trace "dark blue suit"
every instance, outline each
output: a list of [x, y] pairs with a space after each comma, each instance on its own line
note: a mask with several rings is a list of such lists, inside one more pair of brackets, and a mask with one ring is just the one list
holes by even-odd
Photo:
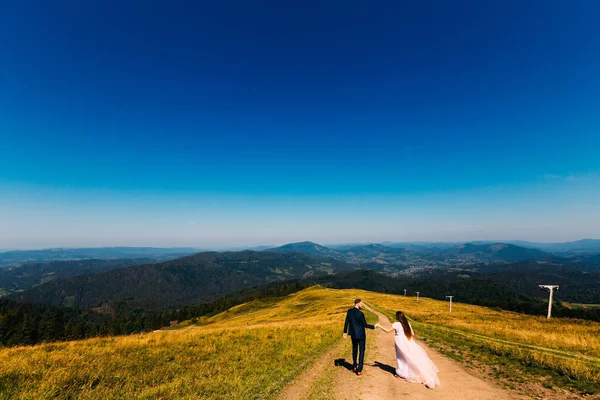
[[[353, 367], [357, 368], [357, 372], [361, 372], [363, 369], [365, 348], [366, 346], [366, 335], [365, 328], [374, 329], [374, 326], [367, 323], [364, 315], [356, 306], [348, 310], [344, 326], [344, 333], [348, 333], [351, 337], [352, 341], [352, 347]], [[357, 362], [357, 354], [358, 356], [358, 365]]]

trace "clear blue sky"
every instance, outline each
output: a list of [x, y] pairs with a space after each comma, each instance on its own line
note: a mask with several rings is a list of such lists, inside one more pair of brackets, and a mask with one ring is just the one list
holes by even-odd
[[31, 248], [61, 246], [137, 245], [218, 247], [311, 240], [327, 243], [361, 241], [515, 239], [554, 241], [600, 236], [600, 1], [395, 1], [375, 3], [360, 1], [62, 1], [8, 1], [0, 7], [0, 248]]

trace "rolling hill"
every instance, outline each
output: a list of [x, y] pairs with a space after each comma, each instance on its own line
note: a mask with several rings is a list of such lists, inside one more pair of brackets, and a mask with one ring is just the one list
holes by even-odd
[[302, 242], [289, 244], [269, 250], [279, 252], [301, 252], [319, 258], [339, 260], [359, 265], [363, 268], [381, 271], [393, 275], [409, 267], [438, 267], [445, 268], [460, 265], [484, 262], [510, 262], [530, 259], [541, 260], [557, 257], [540, 250], [502, 243], [475, 244], [471, 243], [461, 244], [444, 244], [428, 246], [424, 244], [407, 244], [408, 248], [399, 247], [396, 243], [382, 244], [365, 244], [353, 246], [348, 245], [340, 246], [334, 249], [311, 242]]
[[405, 288], [409, 296], [414, 296], [417, 291], [426, 297], [442, 300], [448, 295], [458, 295], [462, 302], [492, 306], [504, 305], [506, 309], [518, 304], [531, 303], [540, 313], [547, 307], [541, 302], [537, 302], [531, 297], [509, 289], [499, 283], [483, 277], [473, 277], [468, 280], [442, 274], [438, 277], [434, 275], [430, 276], [398, 276], [393, 278], [378, 272], [370, 270], [355, 270], [327, 276], [319, 276], [302, 280], [305, 285], [315, 284], [342, 289], [357, 288], [374, 292], [402, 294]]
[[[312, 287], [289, 296], [257, 300], [239, 305], [217, 315], [197, 318], [182, 323], [176, 327], [141, 335], [90, 339], [25, 347], [0, 349], [1, 395], [7, 398], [97, 398], [110, 399], [133, 398], [189, 398], [222, 399], [277, 398], [284, 387], [337, 345], [350, 345], [342, 341], [340, 333], [346, 311], [355, 297], [361, 297], [372, 307], [390, 317], [400, 308], [409, 316], [418, 340], [468, 365], [486, 367], [491, 379], [507, 380], [515, 391], [520, 392], [525, 386], [538, 394], [541, 387], [559, 388], [556, 393], [588, 394], [600, 391], [600, 324], [558, 319], [548, 321], [544, 318], [505, 312], [456, 302], [450, 314], [447, 302], [422, 297], [418, 302], [412, 297], [375, 293], [356, 289], [340, 290]], [[341, 351], [324, 359], [329, 367], [333, 358], [345, 354]], [[374, 323], [372, 314], [367, 313], [369, 320]]]
[[242, 305], [209, 319], [205, 318], [181, 325], [182, 329], [157, 331], [142, 335], [93, 339], [0, 350], [0, 397], [42, 399], [71, 398], [117, 399], [148, 398], [172, 399], [181, 398], [225, 399], [274, 398], [288, 383], [325, 350], [339, 340], [339, 321], [351, 300], [341, 299], [347, 295], [325, 297], [318, 291], [310, 291], [284, 298], [256, 301]]
[[[405, 288], [411, 296], [417, 291], [428, 297], [443, 300], [448, 295], [456, 295], [465, 303], [499, 307], [503, 309], [540, 315], [546, 313], [548, 292], [540, 290], [538, 284], [560, 284], [560, 291], [555, 294], [554, 299], [558, 302], [566, 302], [592, 304], [600, 304], [600, 272], [591, 272], [578, 270], [561, 265], [531, 261], [521, 261], [513, 263], [482, 264], [464, 269], [460, 268], [442, 269], [426, 269], [410, 274], [397, 274], [392, 277], [386, 274], [372, 270], [353, 270], [332, 275], [312, 277], [302, 280], [304, 284], [316, 284], [340, 288], [359, 288], [376, 292], [401, 294]], [[559, 304], [555, 308], [555, 316], [584, 318], [600, 321], [600, 313], [591, 311], [586, 315], [573, 313]]]
[[344, 259], [343, 254], [338, 251], [309, 241], [292, 243], [291, 243], [278, 247], [264, 250], [268, 252], [289, 253], [302, 253], [306, 254], [310, 256], [323, 258]]
[[375, 262], [385, 264], [400, 264], [409, 260], [415, 254], [402, 248], [396, 248], [384, 246], [380, 244], [371, 244], [367, 245], [351, 247], [342, 251], [347, 261], [357, 263], [359, 264]]
[[[146, 291], [126, 298], [112, 286], [103, 291], [94, 281], [91, 288], [78, 289], [88, 297], [81, 298], [71, 295], [67, 297], [53, 289], [71, 289], [63, 284], [42, 292], [47, 303], [60, 305], [42, 305], [0, 298], [0, 344], [10, 345], [29, 344], [62, 339], [92, 337], [108, 333], [117, 334], [137, 332], [143, 329], [154, 330], [166, 325], [171, 320], [178, 320], [218, 312], [245, 301], [292, 293], [314, 284], [337, 288], [357, 288], [377, 292], [402, 294], [405, 288], [411, 297], [418, 291], [423, 296], [443, 300], [449, 295], [457, 296], [461, 302], [499, 308], [534, 315], [545, 315], [547, 307], [547, 292], [538, 291], [539, 275], [545, 273], [551, 283], [559, 283], [562, 290], [555, 295], [554, 316], [600, 321], [600, 308], [579, 303], [595, 302], [599, 293], [598, 286], [600, 274], [555, 266], [545, 272], [543, 266], [530, 265], [526, 262], [512, 264], [512, 270], [503, 271], [500, 265], [481, 264], [479, 268], [435, 270], [424, 270], [419, 273], [398, 275], [394, 278], [371, 270], [354, 269], [333, 274], [310, 276], [306, 273], [303, 279], [275, 280], [268, 283], [258, 280], [255, 286], [246, 285], [241, 289], [231, 291], [232, 285], [203, 295], [188, 288], [171, 299], [162, 294], [156, 298], [148, 297], [148, 292], [164, 290], [163, 283], [147, 282]], [[91, 295], [96, 295], [97, 306], [92, 309], [72, 306], [85, 305]], [[236, 260], [245, 266], [247, 260]], [[130, 284], [129, 280], [123, 280], [124, 285]], [[174, 288], [180, 288], [181, 284], [174, 284]], [[47, 325], [54, 326], [49, 332]]]
[[562, 264], [523, 261], [501, 266], [497, 266], [494, 270], [492, 265], [480, 269], [480, 276], [498, 283], [509, 289], [532, 297], [547, 298], [547, 292], [539, 289], [538, 284], [560, 284], [560, 290], [554, 295], [557, 299], [570, 302], [600, 304], [600, 271], [588, 271], [571, 268]]
[[443, 250], [437, 254], [447, 256], [452, 256], [468, 260], [485, 261], [516, 261], [530, 259], [542, 259], [550, 257], [551, 255], [540, 250], [527, 248], [505, 243], [484, 244], [480, 245], [470, 243], [466, 243]]
[[222, 253], [212, 252], [201, 253], [166, 262], [133, 266], [89, 275], [58, 279], [45, 283], [23, 292], [14, 294], [10, 297], [23, 301], [54, 305], [94, 307], [113, 299], [132, 299], [163, 307], [189, 304], [195, 302], [208, 301], [238, 289], [255, 286], [274, 281], [281, 281], [306, 277], [316, 274], [326, 274], [350, 269], [354, 266], [342, 262], [317, 260], [301, 253], [282, 253], [243, 251]]
[[[562, 256], [571, 257], [578, 255], [595, 254], [600, 254], [600, 239], [584, 239], [568, 242], [545, 243], [539, 242], [532, 242], [520, 240], [501, 240], [491, 241], [481, 240], [469, 242], [476, 245], [487, 245], [499, 243], [509, 244], [524, 248], [537, 249], [549, 253]], [[404, 248], [408, 250], [421, 253], [436, 252], [465, 244], [464, 242], [384, 242], [382, 244], [389, 247], [395, 247]], [[351, 246], [345, 245], [344, 249]]]
[[479, 281], [483, 280], [494, 283], [502, 287], [507, 291], [531, 298], [547, 299], [548, 293], [539, 289], [538, 284], [560, 284], [560, 291], [554, 295], [556, 300], [580, 303], [590, 303], [595, 304], [600, 303], [600, 271], [574, 268], [571, 263], [559, 263], [531, 260], [524, 260], [509, 263], [505, 262], [473, 264], [468, 266], [445, 269], [425, 270], [416, 271], [407, 275], [416, 281], [425, 279], [438, 282], [440, 281], [449, 283], [460, 282], [466, 284], [470, 281]]
[[[116, 299], [135, 300], [136, 305], [157, 309], [213, 300], [235, 290], [263, 285], [270, 282], [287, 281], [324, 275], [327, 280], [333, 281], [332, 274], [355, 270], [359, 267], [379, 272], [400, 279], [403, 285], [419, 280], [418, 287], [434, 296], [431, 289], [435, 287], [436, 296], [449, 294], [436, 291], [449, 289], [448, 285], [461, 286], [462, 293], [480, 293], [464, 297], [467, 302], [481, 301], [482, 288], [493, 284], [485, 298], [503, 304], [515, 294], [531, 297], [546, 297], [536, 289], [540, 281], [565, 285], [560, 295], [563, 300], [577, 303], [600, 302], [600, 290], [596, 282], [597, 272], [587, 264], [573, 260], [564, 260], [564, 264], [548, 261], [505, 261], [533, 257], [551, 258], [546, 252], [505, 244], [474, 245], [470, 244], [456, 246], [441, 251], [445, 255], [419, 254], [398, 248], [374, 244], [357, 246], [338, 251], [309, 242], [301, 242], [280, 247], [277, 252], [208, 252], [160, 263], [138, 265], [87, 275], [55, 279], [19, 293], [13, 293], [12, 298], [24, 301], [67, 306], [96, 307], [105, 302]], [[24, 283], [36, 283], [49, 278], [43, 274], [45, 266], [37, 265], [37, 272], [22, 273], [20, 267], [4, 271], [14, 280], [18, 277]], [[118, 266], [109, 261], [98, 262], [87, 261], [82, 264], [66, 263], [71, 268], [64, 274], [71, 274], [80, 264], [109, 269]], [[292, 250], [306, 250], [318, 255], [310, 256]], [[389, 289], [396, 281], [390, 280], [388, 285], [380, 287]], [[365, 289], [380, 290], [375, 287], [356, 285]]]
[[427, 253], [416, 253], [403, 249], [390, 247], [379, 244], [369, 244], [350, 246], [342, 246], [337, 249], [330, 248], [311, 242], [303, 242], [299, 243], [293, 243], [273, 249], [278, 252], [302, 252], [317, 258], [342, 261], [349, 263], [355, 264], [365, 269], [371, 269], [393, 275], [411, 265], [428, 265], [435, 264], [444, 265], [444, 260]]
[[572, 261], [570, 265], [576, 268], [589, 271], [596, 271], [600, 272], [600, 254], [584, 254], [586, 255], [581, 255], [573, 257], [570, 261]]
[[586, 254], [600, 254], [600, 239], [583, 239], [575, 241], [558, 243], [541, 243], [522, 241], [508, 241], [507, 243], [514, 244], [523, 247], [539, 249], [548, 252], [563, 254], [579, 255]]
[[45, 263], [38, 263], [21, 265], [0, 269], [0, 296], [29, 289], [33, 287], [52, 280], [73, 276], [91, 274], [107, 270], [116, 269], [138, 264], [148, 264], [155, 261], [151, 259], [126, 259], [106, 260], [86, 259], [84, 260], [77, 260], [57, 261]]

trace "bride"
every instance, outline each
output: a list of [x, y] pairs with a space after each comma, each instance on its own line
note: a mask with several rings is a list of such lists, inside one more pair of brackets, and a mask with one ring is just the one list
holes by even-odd
[[387, 329], [378, 324], [379, 328], [388, 333], [395, 332], [395, 348], [398, 367], [396, 371], [397, 376], [405, 379], [410, 382], [420, 383], [431, 389], [440, 384], [437, 374], [439, 370], [429, 358], [423, 348], [415, 342], [412, 328], [403, 312], [399, 311], [396, 314], [397, 322], [394, 322], [391, 329]]

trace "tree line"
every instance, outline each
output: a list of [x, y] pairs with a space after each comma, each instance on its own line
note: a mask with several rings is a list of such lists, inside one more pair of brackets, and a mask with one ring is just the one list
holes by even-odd
[[[170, 325], [170, 321], [180, 321], [214, 315], [235, 306], [252, 300], [285, 296], [315, 284], [340, 289], [355, 288], [384, 293], [403, 294], [405, 288], [411, 294], [419, 290], [423, 296], [445, 301], [445, 295], [455, 295], [455, 301], [534, 315], [546, 315], [547, 301], [511, 291], [495, 282], [483, 279], [474, 279], [450, 282], [431, 278], [412, 279], [408, 278], [395, 279], [370, 270], [357, 270], [347, 273], [316, 277], [308, 279], [274, 283], [249, 289], [242, 289], [211, 301], [175, 308], [166, 308], [158, 311], [142, 302], [124, 299], [114, 300], [97, 309], [60, 307], [22, 302], [8, 299], [0, 299], [0, 346], [30, 345], [55, 341], [81, 339], [102, 336], [111, 336], [153, 331]], [[600, 308], [569, 308], [559, 301], [555, 301], [553, 308], [553, 318], [574, 318], [600, 321]]]
[[171, 321], [181, 321], [219, 313], [239, 304], [258, 299], [284, 296], [306, 288], [306, 285], [297, 281], [272, 284], [257, 288], [240, 290], [215, 300], [183, 307], [166, 309], [158, 312], [141, 306], [127, 309], [126, 300], [117, 300], [112, 305], [120, 311], [113, 313], [103, 313], [84, 308], [69, 308], [22, 302], [9, 299], [0, 299], [0, 346], [32, 345], [54, 341], [82, 339], [103, 336], [125, 335], [134, 333], [147, 332], [169, 326]]

